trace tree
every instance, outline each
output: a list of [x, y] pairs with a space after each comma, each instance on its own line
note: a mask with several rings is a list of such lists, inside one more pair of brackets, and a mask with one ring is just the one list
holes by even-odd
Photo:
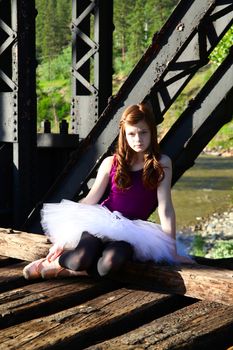
[[42, 46], [43, 38], [45, 34], [44, 29], [44, 21], [46, 14], [47, 4], [47, 0], [36, 0], [36, 6], [38, 14], [37, 13], [36, 22], [36, 43], [37, 55], [39, 59], [43, 54], [43, 50]]
[[70, 28], [72, 13], [72, 1], [70, 0], [57, 0], [56, 16], [57, 24], [57, 32], [58, 40], [60, 45], [60, 49], [62, 49], [67, 46], [68, 46], [71, 40], [71, 33]]
[[168, 19], [178, 2], [178, 0], [166, 0], [162, 1], [154, 0], [147, 0], [145, 4], [145, 19], [147, 31], [147, 45], [150, 45], [152, 39], [155, 33], [159, 31], [165, 23], [167, 19]]
[[134, 1], [131, 0], [122, 2], [121, 0], [114, 0], [114, 23], [115, 27], [114, 38], [114, 43], [115, 53], [121, 56], [121, 60], [123, 64], [124, 63], [126, 58], [126, 53], [128, 49], [129, 41], [129, 15], [133, 9], [134, 5]]
[[145, 1], [143, 0], [135, 0], [135, 4], [133, 9], [129, 15], [130, 31], [129, 33], [130, 37], [129, 51], [129, 56], [132, 60], [134, 65], [137, 61], [138, 61], [144, 52], [147, 46], [147, 25], [145, 9]]
[[37, 52], [40, 59], [48, 58], [49, 61], [55, 55], [62, 52], [63, 48], [69, 45], [71, 34], [69, 26], [71, 22], [71, 0], [36, 0], [36, 5], [38, 13], [36, 24], [36, 40]]

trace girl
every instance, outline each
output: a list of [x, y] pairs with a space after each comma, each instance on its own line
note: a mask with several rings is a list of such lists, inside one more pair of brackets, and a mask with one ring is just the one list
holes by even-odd
[[[157, 262], [164, 261], [171, 263], [185, 262], [192, 263], [191, 259], [177, 255], [175, 237], [176, 233], [175, 216], [171, 195], [172, 164], [169, 157], [159, 153], [156, 127], [153, 116], [149, 108], [143, 104], [129, 106], [124, 112], [120, 121], [120, 129], [116, 153], [112, 156], [107, 157], [100, 165], [96, 179], [87, 196], [80, 203], [64, 200], [60, 203], [45, 204], [42, 210], [42, 227], [53, 244], [46, 258], [35, 261], [25, 267], [23, 272], [26, 279], [31, 279], [40, 277], [47, 278], [59, 276], [74, 276], [84, 272], [103, 276], [120, 269], [126, 261], [132, 260]], [[146, 221], [157, 206], [161, 225]], [[110, 189], [108, 196], [102, 203], [98, 204], [109, 185]]]

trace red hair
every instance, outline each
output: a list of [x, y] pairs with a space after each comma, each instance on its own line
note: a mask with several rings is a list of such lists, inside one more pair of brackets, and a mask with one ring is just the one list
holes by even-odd
[[130, 105], [123, 113], [119, 125], [120, 129], [116, 153], [117, 167], [115, 178], [115, 181], [118, 187], [123, 189], [127, 188], [131, 185], [130, 170], [130, 166], [133, 160], [135, 153], [129, 146], [126, 139], [125, 128], [125, 124], [134, 125], [141, 121], [145, 121], [150, 129], [151, 135], [151, 141], [150, 145], [146, 151], [144, 156], [143, 179], [144, 186], [150, 189], [155, 189], [164, 176], [164, 171], [159, 161], [161, 156], [159, 151], [159, 147], [157, 137], [157, 130], [154, 117], [150, 109], [144, 104]]

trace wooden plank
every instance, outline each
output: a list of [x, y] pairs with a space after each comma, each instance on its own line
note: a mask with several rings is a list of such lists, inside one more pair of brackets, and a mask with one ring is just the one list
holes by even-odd
[[47, 255], [49, 249], [51, 244], [46, 236], [38, 234], [22, 232], [9, 229], [0, 228], [0, 255], [27, 261], [31, 261], [36, 260]]
[[115, 282], [115, 284], [106, 283], [106, 281], [95, 281], [87, 277], [79, 276], [79, 277], [60, 280], [45, 281], [24, 286], [21, 288], [17, 288], [0, 294], [0, 327], [7, 327], [11, 325], [31, 319], [36, 316], [37, 317], [47, 315], [53, 312], [61, 310], [81, 303], [100, 294], [103, 294], [117, 287]]
[[16, 264], [11, 264], [0, 268], [0, 292], [2, 292], [27, 284], [27, 281], [24, 279], [22, 271], [23, 271], [23, 267], [27, 264], [23, 262], [21, 262]]
[[219, 268], [215, 268], [208, 266], [198, 265], [166, 266], [158, 266], [151, 264], [127, 263], [126, 268], [120, 273], [115, 275], [115, 278], [120, 281], [135, 282], [139, 285], [148, 286], [152, 291], [152, 289], [160, 291], [179, 294], [203, 300], [213, 301], [229, 305], [233, 305], [233, 272], [230, 270]]
[[125, 334], [107, 341], [91, 346], [85, 349], [92, 350], [129, 350], [133, 349], [142, 350], [150, 350], [154, 349], [163, 350], [174, 349], [178, 350], [187, 349], [191, 350], [210, 349], [224, 349], [233, 344], [233, 307], [229, 307], [215, 303], [200, 301], [196, 303], [155, 320], [145, 325]]
[[26, 264], [27, 263], [21, 262], [19, 263], [6, 266], [0, 268], [0, 287], [2, 283], [3, 284], [7, 283], [13, 279], [21, 278], [23, 275], [22, 270], [23, 272], [23, 269]]
[[122, 331], [122, 320], [124, 325], [123, 329], [133, 325], [137, 319], [142, 323], [143, 315], [146, 311], [151, 315], [156, 315], [156, 310], [166, 310], [166, 306], [171, 300], [170, 305], [174, 304], [175, 297], [145, 291], [122, 288], [122, 289], [114, 291], [98, 297], [81, 305], [70, 308], [46, 317], [36, 319], [7, 328], [0, 333], [0, 343], [4, 349], [13, 349], [17, 343], [17, 348], [29, 350], [56, 348], [62, 347], [66, 349], [75, 344], [75, 349], [78, 349], [86, 343], [89, 345], [95, 340], [104, 339], [103, 336], [119, 329]]
[[12, 259], [8, 257], [4, 256], [0, 256], [0, 267], [6, 266], [10, 264], [14, 259]]

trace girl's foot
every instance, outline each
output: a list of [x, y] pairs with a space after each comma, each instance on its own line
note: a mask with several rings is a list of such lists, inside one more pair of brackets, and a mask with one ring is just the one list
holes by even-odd
[[61, 267], [58, 261], [58, 258], [54, 260], [49, 262], [48, 260], [45, 261], [41, 270], [41, 277], [45, 279], [49, 279], [59, 277], [73, 277], [82, 275], [86, 274], [82, 271], [75, 271], [71, 270]]
[[81, 275], [85, 275], [86, 273], [82, 271], [83, 272], [69, 270], [62, 267], [60, 265], [58, 261], [58, 258], [53, 261], [49, 261], [45, 258], [34, 261], [23, 268], [23, 273], [24, 277], [28, 280], [42, 278], [47, 279], [59, 277], [72, 277]]
[[45, 258], [43, 258], [32, 262], [24, 267], [23, 271], [23, 275], [25, 279], [29, 280], [30, 279], [34, 279], [41, 278], [40, 270], [41, 270], [42, 265], [45, 260]]

